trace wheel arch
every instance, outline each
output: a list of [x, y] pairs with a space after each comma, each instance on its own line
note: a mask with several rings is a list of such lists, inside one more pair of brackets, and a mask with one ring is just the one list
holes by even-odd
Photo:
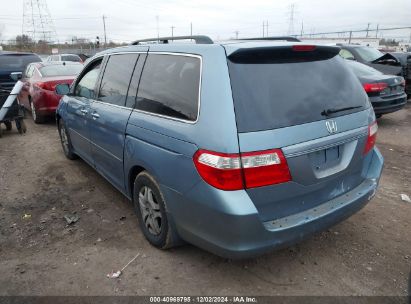
[[134, 185], [135, 178], [136, 178], [138, 174], [144, 171], [148, 171], [143, 167], [138, 165], [136, 165], [131, 168], [130, 169], [128, 173], [128, 180], [127, 178], [128, 184], [128, 190], [130, 198], [133, 199]]

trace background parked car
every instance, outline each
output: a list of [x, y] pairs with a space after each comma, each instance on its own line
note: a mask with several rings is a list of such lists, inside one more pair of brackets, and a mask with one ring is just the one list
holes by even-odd
[[405, 82], [404, 77], [392, 75], [386, 75], [375, 69], [355, 61], [347, 60], [349, 66], [359, 79], [363, 86], [373, 106], [376, 116], [380, 117], [385, 114], [397, 111], [403, 108], [407, 102], [407, 96], [404, 90], [405, 88]]
[[44, 61], [49, 62], [63, 61], [68, 62], [66, 61], [78, 62], [82, 63], [83, 62], [82, 58], [78, 55], [74, 54], [59, 54], [57, 55], [52, 55], [48, 57], [46, 57], [48, 58]]
[[372, 67], [380, 71], [385, 74], [402, 76], [403, 74], [402, 67], [400, 61], [394, 56], [389, 53], [384, 53], [374, 48], [360, 45], [338, 44], [341, 48], [340, 55], [344, 58], [350, 60], [354, 60]]
[[35, 62], [42, 62], [41, 58], [36, 54], [32, 53], [6, 52], [0, 52], [0, 89], [11, 90], [16, 82], [16, 80], [12, 79], [10, 75], [14, 72], [23, 72], [26, 68], [28, 64]]
[[410, 97], [411, 93], [411, 53], [409, 52], [392, 52], [391, 54], [397, 58], [400, 62], [403, 68], [403, 75], [406, 81], [406, 86], [405, 91]]
[[70, 85], [82, 68], [83, 64], [76, 62], [44, 62], [40, 63], [33, 63], [28, 65], [23, 75], [22, 80], [25, 84], [22, 92], [19, 97], [23, 106], [32, 112], [33, 120], [37, 123], [43, 122], [46, 117], [54, 115], [61, 96], [55, 92], [55, 86], [58, 84], [68, 84]]

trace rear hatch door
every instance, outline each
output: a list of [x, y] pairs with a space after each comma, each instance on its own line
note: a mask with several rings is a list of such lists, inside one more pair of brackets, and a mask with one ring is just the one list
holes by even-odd
[[339, 48], [324, 46], [288, 46], [274, 47], [241, 48], [234, 51], [227, 47], [228, 62], [238, 130], [239, 148], [241, 153], [260, 151], [279, 148], [283, 151], [289, 168], [292, 180], [284, 183], [247, 189], [248, 194], [256, 206], [263, 221], [285, 217], [312, 208], [347, 192], [358, 185], [363, 181], [366, 162], [363, 152], [368, 130], [368, 126], [373, 115], [367, 96], [357, 78], [346, 65], [343, 59], [337, 56]]

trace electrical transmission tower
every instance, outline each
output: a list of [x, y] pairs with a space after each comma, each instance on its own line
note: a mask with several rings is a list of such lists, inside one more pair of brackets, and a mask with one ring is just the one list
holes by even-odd
[[56, 42], [57, 38], [57, 34], [49, 11], [47, 5], [46, 0], [23, 0], [23, 14], [22, 33], [30, 37], [34, 42], [38, 42], [40, 40], [44, 41], [48, 43]]
[[289, 20], [288, 35], [293, 35], [294, 33], [294, 20], [295, 8], [295, 4], [291, 4], [290, 6], [289, 15]]

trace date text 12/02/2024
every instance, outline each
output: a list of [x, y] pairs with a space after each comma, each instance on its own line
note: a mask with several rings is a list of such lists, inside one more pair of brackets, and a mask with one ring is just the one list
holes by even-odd
[[235, 296], [231, 297], [223, 296], [197, 296], [193, 297], [189, 296], [161, 296], [163, 297], [156, 296], [158, 297], [150, 297], [150, 303], [256, 303], [258, 302], [255, 297], [241, 296]]

